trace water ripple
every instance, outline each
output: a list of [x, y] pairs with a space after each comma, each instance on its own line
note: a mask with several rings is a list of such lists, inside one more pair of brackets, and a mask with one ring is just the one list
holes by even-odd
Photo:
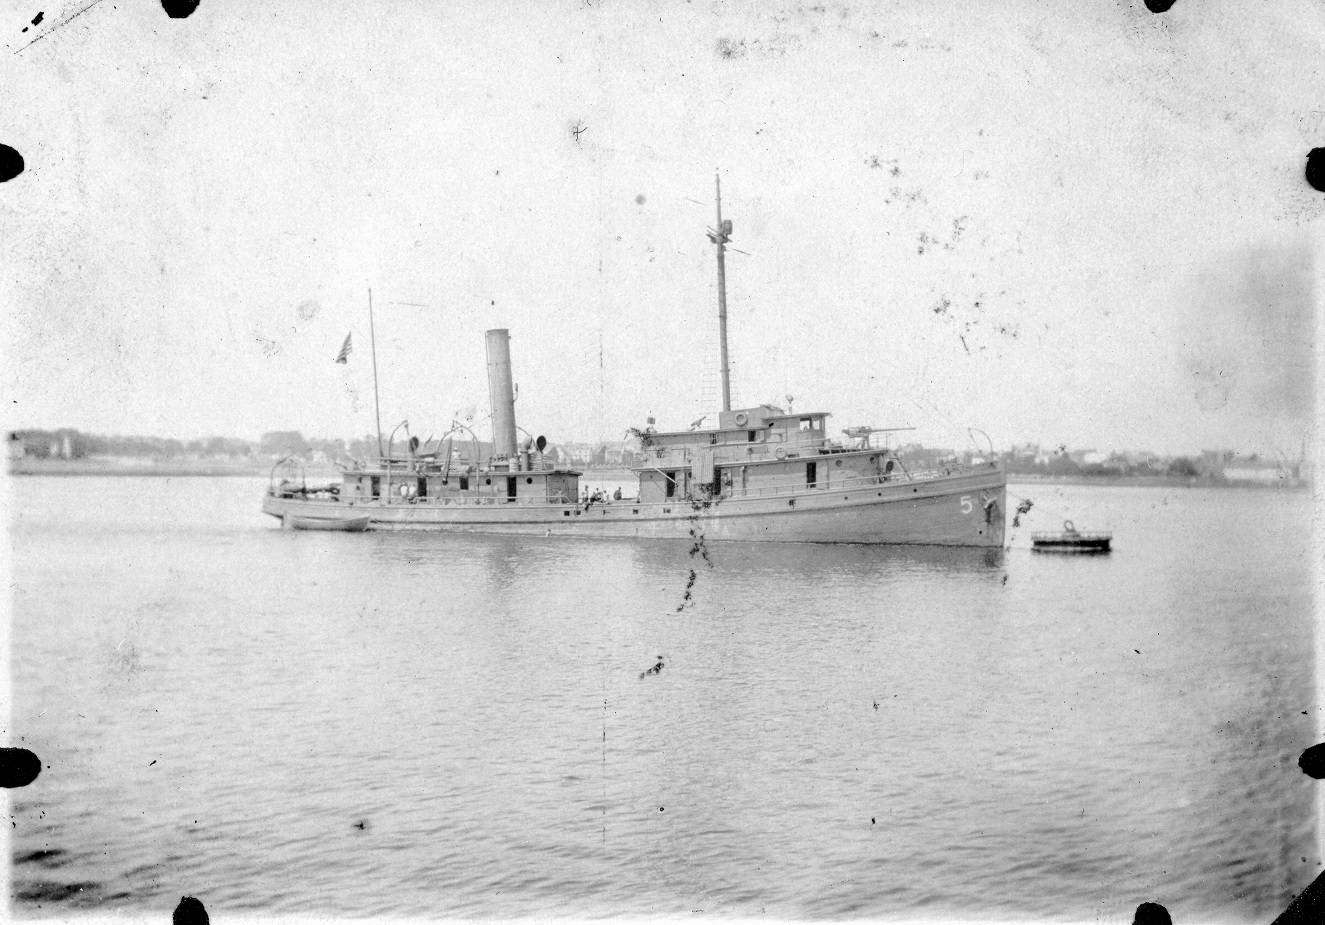
[[1153, 490], [1069, 489], [1055, 503], [1111, 513], [1119, 547], [1109, 559], [1089, 562], [955, 550], [723, 546], [697, 584], [693, 607], [674, 611], [691, 565], [684, 544], [580, 543], [478, 537], [292, 534], [271, 529], [254, 510], [261, 480], [98, 480], [100, 506], [73, 504], [70, 480], [15, 483], [12, 721], [50, 768], [13, 802], [13, 899], [22, 915], [91, 908], [159, 915], [187, 881], [214, 914], [587, 917], [675, 915], [1126, 920], [1139, 901], [1161, 896], [1176, 920], [1256, 921], [1271, 918], [1319, 872], [1313, 791], [1294, 763], [1313, 735], [1314, 682], [1311, 567], [1299, 541], [1309, 520], [1291, 495], [1175, 492], [1157, 517]]

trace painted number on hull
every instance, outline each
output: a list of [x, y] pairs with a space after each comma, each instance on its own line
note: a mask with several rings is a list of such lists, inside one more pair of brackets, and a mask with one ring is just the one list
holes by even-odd
[[962, 513], [967, 514], [971, 513], [972, 509], [971, 496], [961, 496], [960, 501]]

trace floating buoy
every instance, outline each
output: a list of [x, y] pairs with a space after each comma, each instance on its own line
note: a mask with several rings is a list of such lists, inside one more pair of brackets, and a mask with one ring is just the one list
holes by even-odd
[[1063, 525], [1064, 529], [1061, 533], [1052, 533], [1044, 532], [1032, 534], [1032, 551], [1045, 552], [1076, 553], [1109, 553], [1111, 546], [1111, 533], [1092, 532], [1088, 533], [1078, 531], [1071, 520], [1066, 520]]

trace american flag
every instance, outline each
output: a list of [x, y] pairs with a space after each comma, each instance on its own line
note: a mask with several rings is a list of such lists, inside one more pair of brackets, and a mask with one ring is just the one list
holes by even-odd
[[352, 348], [351, 340], [352, 333], [347, 335], [335, 361], [337, 363], [346, 364]]

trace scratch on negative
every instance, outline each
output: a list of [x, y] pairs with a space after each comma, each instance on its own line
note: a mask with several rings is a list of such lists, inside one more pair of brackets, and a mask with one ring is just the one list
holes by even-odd
[[99, 4], [103, 0], [93, 0], [88, 4], [73, 15], [53, 26], [45, 32], [40, 35], [35, 37], [28, 43], [21, 48], [16, 50], [13, 54], [17, 54], [27, 49], [37, 42], [45, 38], [83, 14], [93, 7]]

